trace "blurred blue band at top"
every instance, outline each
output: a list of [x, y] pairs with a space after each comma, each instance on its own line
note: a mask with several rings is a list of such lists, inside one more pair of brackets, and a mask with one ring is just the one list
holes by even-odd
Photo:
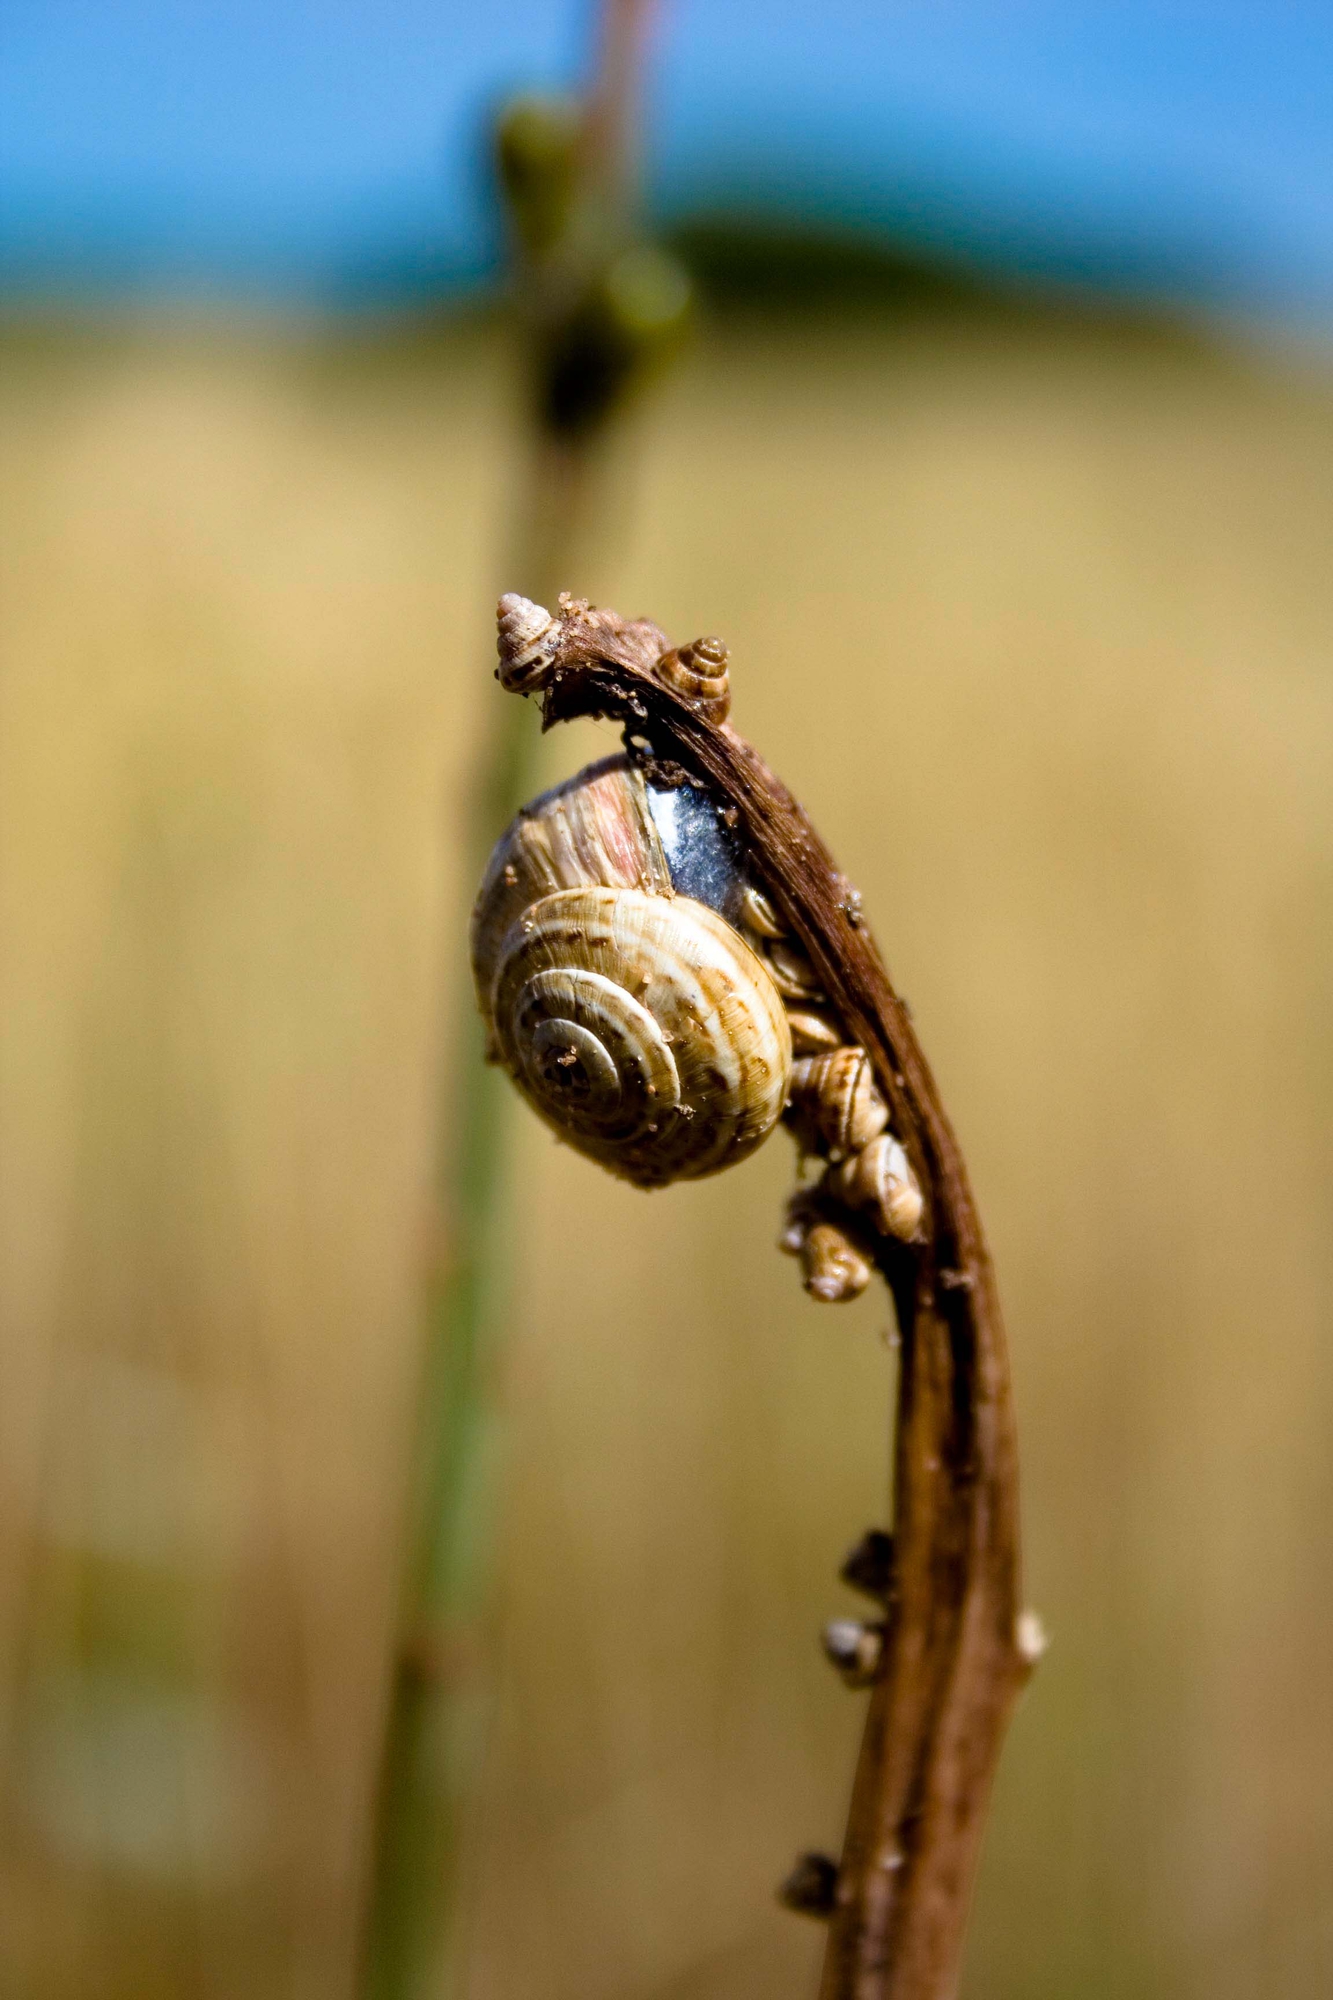
[[[1328, 331], [1333, 310], [1333, 6], [1253, 0], [752, 0], [659, 0], [644, 137], [650, 209], [667, 222], [716, 215], [859, 238], [1025, 277], [1206, 304]], [[497, 267], [498, 242], [480, 138], [489, 106], [514, 88], [572, 85], [587, 69], [594, 14], [586, 0], [504, 0], [485, 8], [449, 0], [7, 0], [0, 18], [0, 288], [11, 299], [88, 301], [195, 295], [294, 306], [386, 307], [476, 287]]]

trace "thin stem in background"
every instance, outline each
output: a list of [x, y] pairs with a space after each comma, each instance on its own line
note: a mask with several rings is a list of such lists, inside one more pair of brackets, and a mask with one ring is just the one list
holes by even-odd
[[[503, 1078], [484, 1063], [469, 982], [459, 1009], [469, 1043], [455, 1065], [457, 1089], [447, 1093], [438, 1163], [443, 1218], [439, 1256], [426, 1278], [424, 1371], [402, 1600], [378, 1786], [362, 1988], [365, 2000], [442, 2000], [460, 1984], [460, 1864], [490, 1706], [482, 1642], [489, 1594], [497, 1420], [495, 1379], [509, 1294], [511, 1235], [507, 1201], [509, 1093]], [[508, 576], [536, 597], [554, 598], [559, 585], [583, 572], [603, 497], [606, 434], [629, 394], [676, 334], [687, 310], [688, 287], [668, 259], [634, 241], [632, 146], [648, 12], [647, 0], [605, 0], [597, 71], [583, 108], [558, 100], [520, 100], [501, 117], [498, 152], [515, 250], [515, 305], [529, 341], [530, 438]], [[468, 879], [477, 879], [496, 835], [535, 785], [538, 732], [525, 704], [503, 703], [479, 769], [467, 855]], [[450, 956], [467, 983], [466, 952]]]

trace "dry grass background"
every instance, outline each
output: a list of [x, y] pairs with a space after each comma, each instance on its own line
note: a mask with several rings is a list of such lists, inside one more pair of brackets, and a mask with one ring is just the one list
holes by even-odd
[[[732, 641], [739, 722], [805, 798], [864, 897], [969, 1149], [1010, 1315], [1025, 1462], [1029, 1592], [1054, 1634], [1005, 1760], [971, 1942], [968, 2000], [1315, 2000], [1333, 1981], [1332, 1259], [1333, 393], [1271, 361], [1041, 317], [923, 316], [887, 323], [732, 320], [709, 329], [644, 421], [600, 575], [569, 580], [683, 634], [717, 628]], [[200, 328], [4, 340], [0, 714], [0, 1677], [4, 1725], [0, 1990], [37, 2000], [345, 1994], [400, 1513], [433, 1098], [470, 889], [458, 867], [470, 767], [495, 691], [485, 665], [512, 445], [505, 360], [491, 330], [460, 325], [430, 338], [280, 338]], [[777, 2000], [810, 1992], [819, 1936], [770, 1900], [797, 1847], [836, 1842], [861, 1714], [817, 1656], [843, 1548], [882, 1511], [892, 1362], [880, 1306], [818, 1310], [771, 1247], [790, 1159], [781, 1140], [727, 1180], [644, 1198], [561, 1153], [526, 1119], [519, 1130], [519, 1301], [504, 1378], [498, 1709], [476, 1852], [474, 2000]], [[553, 775], [607, 740], [589, 728], [547, 745]]]

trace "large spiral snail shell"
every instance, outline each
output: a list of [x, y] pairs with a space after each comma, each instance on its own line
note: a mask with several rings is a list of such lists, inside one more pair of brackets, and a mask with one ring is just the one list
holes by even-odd
[[473, 974], [494, 1053], [535, 1108], [567, 1142], [643, 1188], [714, 1173], [751, 1152], [777, 1123], [787, 1097], [793, 1057], [784, 1006], [764, 963], [733, 925], [746, 885], [742, 868], [712, 805], [692, 788], [655, 792], [625, 758], [611, 758], [542, 796], [510, 825], [493, 853], [472, 918]]

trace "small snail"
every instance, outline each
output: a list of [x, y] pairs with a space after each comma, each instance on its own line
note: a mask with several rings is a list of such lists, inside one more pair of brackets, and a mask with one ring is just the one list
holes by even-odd
[[[714, 637], [702, 637], [685, 646], [668, 650], [657, 662], [656, 673], [659, 679], [689, 699], [711, 723], [720, 724], [726, 720], [730, 709], [728, 650], [724, 642]], [[762, 891], [754, 894], [763, 902]]]
[[832, 1303], [843, 1302], [860, 1296], [870, 1284], [874, 1268], [872, 1252], [853, 1224], [833, 1221], [813, 1191], [799, 1187], [789, 1202], [785, 1224], [778, 1240], [778, 1248], [800, 1260], [805, 1290], [816, 1300]]
[[870, 1060], [861, 1048], [847, 1045], [825, 1054], [802, 1056], [794, 1066], [791, 1095], [791, 1125], [804, 1152], [821, 1153], [833, 1163], [865, 1147], [888, 1124], [888, 1111], [874, 1083]]
[[854, 1209], [868, 1211], [879, 1232], [911, 1241], [920, 1223], [925, 1204], [901, 1142], [883, 1131], [850, 1157], [828, 1169], [825, 1183]]
[[753, 1151], [780, 1120], [791, 1083], [792, 1045], [784, 1007], [768, 970], [732, 921], [747, 886], [734, 843], [711, 805], [694, 788], [656, 789], [622, 756], [592, 766], [519, 813], [494, 850], [472, 918], [472, 957], [478, 995], [497, 1056], [533, 1105], [571, 1144], [643, 1188], [717, 1172]]
[[[491, 1055], [506, 1068], [530, 1103], [566, 1142], [645, 1189], [715, 1173], [748, 1155], [784, 1119], [804, 1156], [823, 1164], [822, 1179], [794, 1195], [780, 1243], [799, 1259], [807, 1292], [825, 1302], [856, 1298], [871, 1281], [878, 1236], [914, 1240], [924, 1213], [923, 1198], [864, 1049], [847, 1035], [810, 959], [792, 936], [772, 886], [752, 880], [735, 818], [680, 771], [616, 755], [589, 767], [520, 811], [493, 851], [471, 920], [472, 964]], [[556, 615], [511, 593], [498, 606], [499, 679], [513, 693], [543, 693], [560, 676], [567, 634], [603, 631], [604, 641], [631, 644], [654, 676], [714, 727], [725, 723], [730, 701], [727, 647], [708, 637], [674, 649], [647, 620], [629, 624], [565, 596]]]

